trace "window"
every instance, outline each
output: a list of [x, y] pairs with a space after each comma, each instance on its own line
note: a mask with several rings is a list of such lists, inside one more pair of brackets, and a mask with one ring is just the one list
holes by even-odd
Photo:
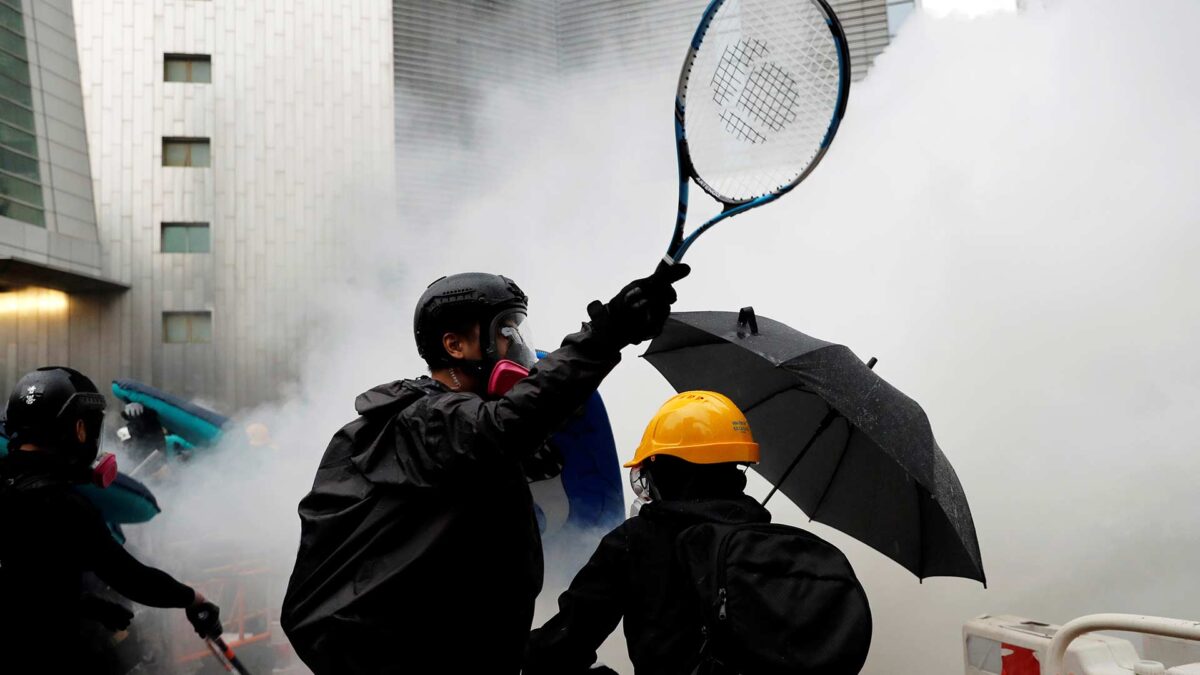
[[32, 108], [32, 95], [31, 86], [27, 83], [22, 83], [12, 79], [9, 76], [0, 74], [0, 96], [4, 97], [22, 104], [27, 107]]
[[0, 73], [1, 73], [25, 85], [29, 85], [31, 81], [30, 78], [28, 62], [18, 57], [6, 52], [0, 51]]
[[33, 134], [19, 129], [0, 120], [0, 144], [19, 151], [23, 153], [36, 156], [38, 154], [36, 138]]
[[27, 204], [38, 207], [43, 207], [42, 188], [39, 184], [7, 174], [0, 173], [0, 195], [9, 196]]
[[0, 98], [0, 120], [32, 132], [35, 130], [32, 110], [31, 110], [7, 100]]
[[211, 57], [207, 55], [167, 54], [164, 58], [164, 81], [171, 82], [211, 83]]
[[163, 312], [163, 339], [165, 343], [174, 344], [185, 344], [210, 343], [212, 339], [212, 312], [205, 311], [203, 312]]
[[22, 13], [20, 8], [7, 5], [0, 5], [0, 25], [10, 30], [23, 35], [24, 27], [24, 23]]
[[0, 0], [0, 215], [44, 228], [45, 219], [37, 138], [32, 108], [33, 101], [26, 43], [24, 35], [24, 21], [19, 0]]
[[163, 165], [181, 167], [210, 167], [210, 143], [208, 138], [163, 138]]
[[162, 239], [161, 252], [166, 253], [211, 253], [210, 223], [162, 223]]
[[44, 214], [43, 210], [34, 208], [29, 206], [12, 200], [5, 196], [0, 195], [0, 215], [22, 221], [23, 222], [45, 228]]
[[22, 58], [27, 58], [27, 51], [26, 42], [21, 30], [8, 28], [4, 19], [5, 13], [13, 11], [0, 5], [0, 26], [0, 48]]

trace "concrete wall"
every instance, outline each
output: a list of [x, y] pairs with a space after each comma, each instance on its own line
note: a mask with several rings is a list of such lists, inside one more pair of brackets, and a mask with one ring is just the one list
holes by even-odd
[[[372, 181], [391, 185], [393, 133], [390, 6], [385, 2], [282, 0], [224, 4], [197, 0], [76, 0], [76, 20], [105, 274], [133, 287], [105, 311], [110, 320], [97, 337], [103, 349], [100, 377], [129, 376], [231, 410], [270, 399], [296, 374], [308, 324], [319, 319], [306, 301], [346, 270], [340, 263], [341, 223], [355, 223], [354, 212]], [[162, 314], [168, 311], [211, 311], [214, 336], [210, 344], [163, 344]], [[161, 253], [161, 224], [176, 221], [211, 223], [212, 253]], [[210, 168], [162, 167], [162, 139], [166, 137], [209, 137], [212, 160]], [[210, 54], [212, 83], [163, 82], [164, 54]]]

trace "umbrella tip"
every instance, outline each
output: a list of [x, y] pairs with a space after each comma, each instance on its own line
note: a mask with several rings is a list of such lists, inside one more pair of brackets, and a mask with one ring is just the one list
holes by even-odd
[[758, 335], [759, 331], [755, 311], [751, 305], [743, 308], [739, 311], [738, 320], [738, 338], [744, 338], [747, 334], [744, 329], [749, 328], [749, 335]]
[[868, 369], [873, 369], [876, 364], [877, 364], [878, 360], [876, 357], [871, 357], [867, 364]]

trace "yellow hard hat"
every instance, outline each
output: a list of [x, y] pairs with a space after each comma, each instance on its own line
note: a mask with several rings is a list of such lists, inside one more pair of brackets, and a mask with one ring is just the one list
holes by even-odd
[[689, 391], [678, 394], [670, 399], [662, 406], [648, 425], [632, 460], [626, 463], [625, 467], [638, 467], [647, 459], [657, 455], [669, 455], [694, 464], [711, 464], [731, 462], [757, 463], [760, 457], [759, 446], [753, 439], [746, 417], [730, 399], [719, 393], [708, 391]]

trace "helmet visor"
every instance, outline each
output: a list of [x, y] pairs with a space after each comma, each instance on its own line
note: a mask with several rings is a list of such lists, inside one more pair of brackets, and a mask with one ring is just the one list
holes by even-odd
[[537, 361], [536, 353], [526, 313], [520, 310], [512, 310], [498, 315], [493, 321], [489, 331], [490, 343], [489, 351], [494, 360], [510, 360], [530, 370]]

